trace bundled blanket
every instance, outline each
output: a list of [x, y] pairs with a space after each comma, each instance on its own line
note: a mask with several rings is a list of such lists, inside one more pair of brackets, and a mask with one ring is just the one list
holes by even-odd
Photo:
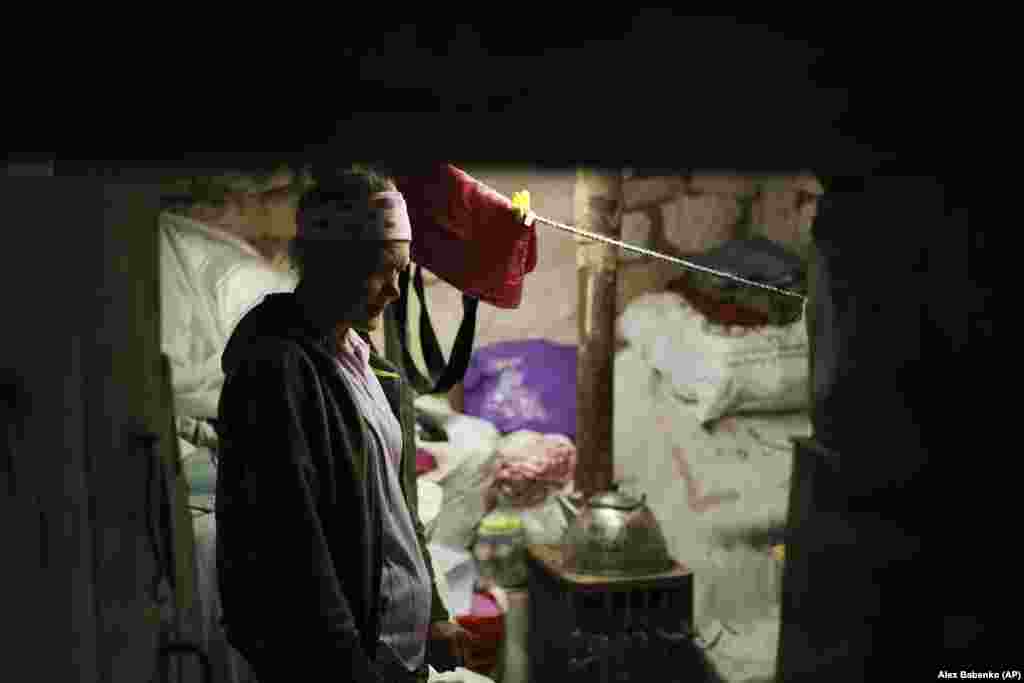
[[521, 506], [537, 505], [543, 502], [552, 490], [560, 490], [573, 481], [576, 463], [576, 448], [568, 437], [557, 434], [541, 434], [523, 429], [505, 437], [498, 449], [498, 463], [493, 485], [496, 491], [512, 505]]

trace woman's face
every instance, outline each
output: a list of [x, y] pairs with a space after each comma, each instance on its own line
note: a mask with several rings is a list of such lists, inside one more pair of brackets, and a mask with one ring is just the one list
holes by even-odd
[[383, 312], [386, 307], [398, 298], [400, 293], [398, 285], [399, 274], [408, 267], [410, 259], [410, 243], [406, 241], [386, 242], [378, 248], [376, 266], [371, 272], [365, 283], [365, 288], [362, 294], [354, 303], [353, 309], [349, 313], [348, 317], [353, 326], [366, 331], [373, 331], [379, 329]]

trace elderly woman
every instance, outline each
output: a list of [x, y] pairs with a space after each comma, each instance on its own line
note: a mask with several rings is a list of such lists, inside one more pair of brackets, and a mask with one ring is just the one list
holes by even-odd
[[412, 394], [394, 367], [376, 355], [362, 334], [379, 326], [383, 309], [398, 296], [397, 275], [408, 266], [411, 230], [403, 199], [389, 179], [357, 168], [334, 176], [302, 199], [292, 257], [301, 278], [295, 292], [270, 295], [245, 316], [230, 339], [222, 361], [227, 379], [220, 400], [221, 463], [217, 481], [218, 567], [225, 625], [230, 641], [245, 655], [263, 683], [307, 677], [314, 671], [317, 679], [360, 682], [428, 680], [428, 652], [467, 658], [470, 633], [451, 622], [437, 592], [417, 507]]

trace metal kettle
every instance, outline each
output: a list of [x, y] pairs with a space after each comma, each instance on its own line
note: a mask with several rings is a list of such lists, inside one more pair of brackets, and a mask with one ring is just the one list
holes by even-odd
[[661, 573], [671, 570], [675, 565], [668, 553], [666, 541], [657, 520], [646, 504], [646, 495], [638, 499], [615, 490], [593, 494], [581, 507], [564, 495], [556, 496], [570, 521], [562, 539], [564, 565], [567, 570], [577, 573], [616, 576], [626, 576]]

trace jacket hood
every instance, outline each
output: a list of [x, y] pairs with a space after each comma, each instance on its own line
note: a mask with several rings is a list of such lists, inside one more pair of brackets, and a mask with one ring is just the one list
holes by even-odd
[[238, 365], [245, 349], [251, 346], [257, 338], [275, 338], [302, 342], [305, 347], [311, 346], [329, 355], [328, 350], [321, 341], [321, 337], [306, 318], [294, 294], [290, 293], [274, 293], [267, 296], [243, 316], [231, 335], [222, 356], [222, 368], [225, 374], [230, 374]]

